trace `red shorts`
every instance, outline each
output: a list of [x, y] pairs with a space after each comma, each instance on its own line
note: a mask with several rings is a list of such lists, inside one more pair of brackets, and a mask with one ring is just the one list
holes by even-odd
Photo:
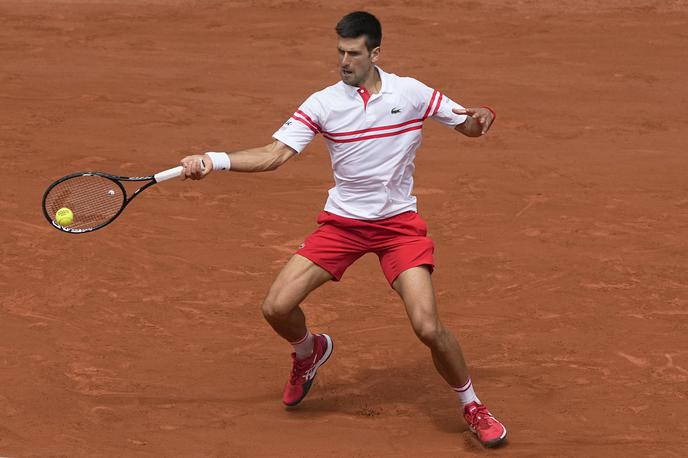
[[390, 286], [400, 273], [413, 267], [427, 265], [431, 273], [434, 268], [433, 256], [434, 244], [431, 238], [427, 237], [427, 226], [423, 219], [414, 211], [405, 212], [382, 220], [368, 221], [342, 217], [322, 210], [316, 222], [321, 226], [308, 236], [297, 252], [321, 267], [331, 274], [335, 281], [339, 281], [347, 268], [362, 255], [372, 252], [378, 256], [382, 269]]

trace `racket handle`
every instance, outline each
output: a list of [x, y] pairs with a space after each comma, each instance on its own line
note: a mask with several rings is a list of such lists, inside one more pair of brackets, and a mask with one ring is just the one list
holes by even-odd
[[180, 177], [183, 171], [183, 166], [178, 166], [173, 168], [160, 172], [154, 175], [154, 178], [157, 183], [171, 179], [175, 178]]

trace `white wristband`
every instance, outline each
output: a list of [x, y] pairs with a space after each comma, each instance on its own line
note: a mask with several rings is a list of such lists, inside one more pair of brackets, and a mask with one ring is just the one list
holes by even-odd
[[227, 153], [221, 152], [205, 152], [210, 158], [212, 162], [214, 171], [221, 170], [225, 170], [227, 171], [231, 169], [231, 162], [229, 157]]

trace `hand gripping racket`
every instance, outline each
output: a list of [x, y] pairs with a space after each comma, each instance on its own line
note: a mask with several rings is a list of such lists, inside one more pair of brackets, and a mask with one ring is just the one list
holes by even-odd
[[[135, 177], [116, 176], [101, 172], [78, 172], [62, 177], [50, 185], [45, 192], [42, 201], [43, 211], [46, 218], [52, 226], [61, 231], [71, 233], [86, 233], [105, 227], [117, 218], [134, 198], [146, 189], [158, 183], [181, 176], [183, 169], [182, 165], [161, 172], [151, 176]], [[69, 224], [61, 225], [56, 221], [56, 213], [64, 207], [72, 211], [73, 219]], [[122, 182], [146, 182], [129, 196]]]

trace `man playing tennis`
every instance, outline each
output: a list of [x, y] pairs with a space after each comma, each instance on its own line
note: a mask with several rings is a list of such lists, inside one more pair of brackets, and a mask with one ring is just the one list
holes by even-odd
[[344, 272], [356, 259], [369, 252], [377, 254], [386, 279], [402, 299], [415, 334], [430, 349], [435, 368], [456, 393], [470, 429], [485, 446], [496, 446], [506, 439], [506, 428], [493, 417], [476, 396], [460, 346], [454, 336], [442, 324], [438, 315], [432, 281], [434, 243], [427, 235], [426, 224], [416, 211], [416, 198], [412, 194], [415, 153], [421, 142], [423, 122], [428, 118], [434, 119], [469, 137], [478, 137], [486, 133], [494, 120], [494, 112], [488, 108], [464, 108], [437, 91], [414, 79], [387, 73], [375, 65], [380, 56], [381, 28], [379, 21], [368, 12], [353, 12], [343, 17], [337, 25], [340, 81], [310, 96], [273, 136], [274, 142], [266, 146], [227, 154], [212, 152], [183, 158], [184, 178], [202, 179], [214, 170], [258, 172], [276, 169], [304, 149], [318, 132], [325, 138], [332, 160], [335, 184], [318, 219], [319, 226], [305, 241], [274, 281], [262, 306], [264, 316], [276, 332], [293, 346], [293, 368], [284, 390], [283, 401], [289, 407], [301, 402], [310, 389], [318, 369], [331, 355], [334, 341], [326, 334], [312, 334], [307, 327], [305, 316], [299, 305], [311, 292], [326, 282], [340, 280]]

